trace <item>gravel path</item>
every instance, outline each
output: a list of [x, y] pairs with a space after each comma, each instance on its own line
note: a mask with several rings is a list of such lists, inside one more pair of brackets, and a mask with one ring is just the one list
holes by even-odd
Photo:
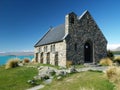
[[107, 66], [104, 66], [100, 67], [90, 67], [80, 68], [76, 70], [79, 72], [91, 70], [96, 71], [100, 71], [104, 72], [108, 67]]
[[38, 90], [44, 87], [44, 85], [41, 85], [33, 87], [29, 89], [26, 90]]

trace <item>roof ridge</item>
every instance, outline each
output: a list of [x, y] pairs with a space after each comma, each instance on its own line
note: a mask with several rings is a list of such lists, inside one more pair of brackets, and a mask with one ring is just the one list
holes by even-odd
[[44, 34], [46, 35], [43, 35], [41, 39], [36, 43], [34, 47], [46, 36], [51, 30], [53, 28], [51, 28]]
[[78, 19], [80, 20], [87, 12], [90, 12], [87, 10], [85, 10], [79, 17]]

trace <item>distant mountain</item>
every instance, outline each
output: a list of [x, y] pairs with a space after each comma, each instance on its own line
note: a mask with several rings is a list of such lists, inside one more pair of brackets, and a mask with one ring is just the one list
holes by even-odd
[[0, 52], [0, 56], [7, 56], [11, 55], [16, 56], [27, 56], [34, 55], [34, 52]]
[[114, 49], [114, 51], [120, 51], [120, 47], [116, 47], [118, 48]]

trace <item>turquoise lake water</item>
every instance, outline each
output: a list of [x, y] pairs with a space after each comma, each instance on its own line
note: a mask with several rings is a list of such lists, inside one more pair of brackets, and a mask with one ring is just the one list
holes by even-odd
[[2, 65], [6, 63], [9, 59], [13, 58], [17, 58], [21, 59], [28, 58], [31, 60], [35, 57], [33, 56], [0, 56], [0, 65]]

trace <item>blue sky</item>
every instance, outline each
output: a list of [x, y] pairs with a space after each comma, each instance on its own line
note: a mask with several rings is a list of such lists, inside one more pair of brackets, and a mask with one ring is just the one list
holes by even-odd
[[0, 52], [17, 51], [25, 51], [34, 50], [34, 45], [48, 30], [50, 26], [53, 26], [54, 27], [60, 24], [64, 23], [65, 17], [65, 15], [73, 11], [74, 12], [78, 15], [81, 15], [85, 10], [89, 10], [89, 11], [93, 17], [104, 34], [108, 41], [109, 47], [110, 45], [117, 46], [115, 45], [120, 45], [120, 40], [119, 36], [120, 30], [120, 0], [0, 0]]

